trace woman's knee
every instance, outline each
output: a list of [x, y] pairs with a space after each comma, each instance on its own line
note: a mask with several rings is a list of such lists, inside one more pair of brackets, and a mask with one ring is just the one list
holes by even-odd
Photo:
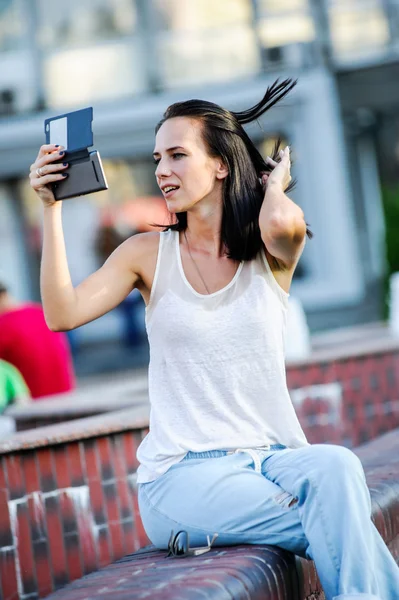
[[309, 448], [313, 455], [314, 462], [320, 475], [335, 476], [342, 476], [348, 474], [359, 473], [364, 480], [364, 473], [362, 463], [355, 453], [349, 449], [343, 446], [331, 444], [314, 444]]

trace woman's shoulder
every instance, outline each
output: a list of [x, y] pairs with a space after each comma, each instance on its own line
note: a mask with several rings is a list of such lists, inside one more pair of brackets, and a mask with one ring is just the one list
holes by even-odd
[[159, 245], [161, 237], [165, 238], [171, 238], [175, 232], [171, 230], [165, 231], [153, 231], [142, 233], [138, 233], [128, 238], [124, 243], [124, 244], [128, 245], [130, 249], [139, 250], [158, 250]]
[[116, 250], [111, 257], [114, 256], [116, 260], [122, 261], [122, 263], [130, 265], [136, 273], [140, 273], [140, 267], [150, 265], [156, 262], [160, 247], [169, 242], [173, 242], [175, 232], [170, 230], [161, 232], [155, 231], [134, 234], [124, 241]]
[[154, 231], [136, 234], [127, 239], [123, 244], [127, 244], [129, 253], [131, 253], [140, 259], [143, 255], [152, 254], [157, 256], [161, 244], [164, 247], [173, 245], [175, 241], [176, 231], [172, 230], [165, 231]]
[[150, 253], [157, 252], [159, 244], [161, 233], [157, 231], [150, 231], [152, 232], [138, 233], [133, 235], [127, 239], [122, 243], [120, 247], [128, 254], [132, 257], [132, 258], [137, 256], [139, 259], [141, 255]]
[[[127, 239], [124, 243], [126, 254], [129, 258], [130, 264], [134, 271], [138, 274], [141, 281], [146, 289], [151, 289], [153, 279], [157, 261], [161, 238], [167, 236], [168, 232], [151, 231], [151, 232], [136, 234]], [[140, 283], [137, 287], [141, 290]]]

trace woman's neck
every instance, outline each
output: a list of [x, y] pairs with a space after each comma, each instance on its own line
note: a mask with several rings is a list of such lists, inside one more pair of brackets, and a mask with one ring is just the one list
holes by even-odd
[[221, 240], [222, 211], [223, 209], [221, 204], [217, 205], [209, 206], [199, 204], [187, 212], [187, 226], [186, 235], [190, 248], [210, 255], [214, 257], [220, 257], [226, 255], [226, 250]]

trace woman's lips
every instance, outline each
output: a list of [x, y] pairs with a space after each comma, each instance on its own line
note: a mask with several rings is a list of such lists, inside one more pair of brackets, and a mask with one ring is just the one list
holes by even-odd
[[180, 188], [177, 188], [167, 192], [165, 191], [163, 191], [163, 192], [165, 199], [168, 199], [172, 197], [179, 189]]

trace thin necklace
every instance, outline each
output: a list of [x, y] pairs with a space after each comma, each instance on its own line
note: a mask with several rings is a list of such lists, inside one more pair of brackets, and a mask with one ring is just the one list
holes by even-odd
[[210, 294], [210, 292], [206, 284], [198, 267], [191, 253], [190, 247], [189, 243], [187, 239], [186, 233], [187, 232], [183, 231], [186, 241], [190, 257], [205, 288], [209, 296]]

